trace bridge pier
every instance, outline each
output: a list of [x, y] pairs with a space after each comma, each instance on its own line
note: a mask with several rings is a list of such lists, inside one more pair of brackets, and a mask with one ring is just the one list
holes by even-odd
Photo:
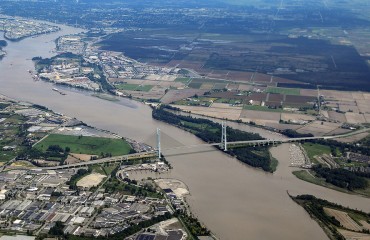
[[227, 148], [227, 129], [226, 122], [223, 121], [222, 124], [222, 131], [221, 142], [220, 146], [222, 150], [223, 149], [225, 151], [229, 150]]
[[157, 147], [158, 155], [158, 159], [161, 159], [161, 137], [160, 130], [161, 129], [157, 128]]

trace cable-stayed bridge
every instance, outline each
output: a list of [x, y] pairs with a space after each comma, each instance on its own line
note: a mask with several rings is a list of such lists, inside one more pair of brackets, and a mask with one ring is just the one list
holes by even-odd
[[324, 139], [324, 140], [340, 138], [348, 137], [369, 131], [370, 129], [366, 128], [357, 131], [339, 135], [310, 137], [290, 138], [268, 139], [257, 140], [237, 141], [227, 142], [227, 126], [223, 121], [222, 126], [222, 131], [221, 142], [217, 143], [209, 143], [177, 146], [168, 148], [162, 148], [161, 139], [161, 133], [160, 129], [157, 129], [156, 136], [157, 144], [156, 149], [150, 151], [106, 158], [71, 164], [49, 167], [41, 167], [36, 169], [53, 170], [85, 167], [91, 165], [109, 163], [122, 163], [126, 161], [142, 159], [142, 160], [147, 159], [160, 158], [161, 154], [166, 151], [180, 149], [188, 149], [204, 147], [209, 146], [219, 146], [219, 148], [225, 151], [231, 148], [234, 148], [250, 146], [257, 147], [255, 146], [275, 145], [283, 143], [296, 142], [304, 141], [309, 140]]

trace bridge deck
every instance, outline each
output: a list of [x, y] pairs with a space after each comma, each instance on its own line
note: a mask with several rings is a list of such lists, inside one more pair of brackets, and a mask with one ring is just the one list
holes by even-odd
[[[153, 151], [138, 153], [101, 159], [72, 164], [52, 167], [41, 167], [36, 169], [53, 170], [83, 167], [90, 165], [108, 163], [115, 162], [126, 161], [134, 159], [139, 159], [157, 157], [157, 151], [153, 149]], [[350, 136], [369, 131], [370, 129], [366, 128], [358, 131], [348, 133], [339, 135], [330, 136], [308, 137], [297, 138], [275, 139], [252, 140], [246, 141], [236, 141], [227, 143], [228, 146], [237, 145], [253, 145], [275, 143], [285, 143], [290, 142], [310, 140], [321, 139], [328, 139], [341, 138]], [[205, 146], [217, 146], [222, 143], [206, 143], [204, 144], [189, 145], [162, 149], [162, 151], [166, 151], [180, 149], [193, 148]]]

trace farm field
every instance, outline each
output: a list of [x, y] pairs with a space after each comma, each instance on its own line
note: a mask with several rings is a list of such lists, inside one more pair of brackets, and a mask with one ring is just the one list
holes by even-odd
[[245, 119], [249, 119], [246, 121], [257, 121], [255, 120], [266, 121], [278, 122], [280, 121], [281, 113], [279, 112], [273, 112], [254, 110], [249, 110], [243, 109], [240, 117]]
[[240, 118], [241, 110], [240, 108], [234, 108], [230, 107], [225, 109], [226, 108], [219, 108], [191, 106], [175, 105], [172, 106], [177, 107], [184, 111], [189, 111], [195, 114], [203, 115], [204, 116], [208, 116], [221, 119], [237, 120]]
[[335, 130], [339, 128], [340, 128], [341, 124], [339, 123], [326, 122], [318, 121], [314, 121], [297, 130], [300, 133], [310, 133], [316, 136], [321, 136], [329, 134]]
[[300, 95], [300, 89], [288, 88], [271, 87], [268, 87], [266, 90], [267, 93], [275, 93], [279, 94], [296, 95]]
[[108, 153], [113, 155], [111, 156], [123, 155], [127, 154], [131, 151], [131, 146], [125, 141], [121, 139], [103, 138], [99, 137], [75, 136], [63, 135], [55, 134], [51, 134], [41, 142], [34, 147], [44, 152], [52, 145], [58, 145], [64, 149], [69, 146], [71, 153], [85, 154], [94, 155], [101, 155], [101, 153], [107, 154]]
[[310, 115], [301, 114], [293, 113], [282, 113], [281, 116], [281, 120], [286, 121], [311, 121], [315, 120], [315, 117]]
[[279, 112], [279, 113], [283, 112], [283, 109], [279, 108], [269, 108], [265, 106], [253, 105], [245, 105], [244, 104], [243, 109], [248, 110], [260, 111], [273, 112]]
[[363, 228], [356, 223], [348, 214], [348, 213], [341, 211], [329, 208], [324, 208], [325, 213], [330, 216], [333, 217], [338, 220], [341, 224], [341, 225], [347, 229], [355, 231], [362, 231]]
[[120, 84], [115, 86], [117, 87], [117, 88], [121, 90], [137, 91], [141, 91], [148, 92], [154, 87], [151, 85], [147, 85], [131, 84]]
[[346, 239], [364, 240], [368, 240], [370, 238], [369, 234], [354, 232], [342, 229], [338, 229], [338, 230], [345, 238]]

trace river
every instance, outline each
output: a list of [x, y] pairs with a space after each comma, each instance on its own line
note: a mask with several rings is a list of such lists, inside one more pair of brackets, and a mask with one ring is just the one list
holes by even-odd
[[[292, 194], [311, 194], [349, 207], [370, 211], [370, 200], [358, 196], [345, 194], [301, 181], [293, 176], [289, 167], [289, 145], [285, 144], [273, 148], [272, 152], [280, 163], [276, 173], [270, 174], [251, 168], [231, 157], [210, 147], [202, 147], [198, 149], [172, 150], [164, 153], [174, 168], [171, 172], [163, 176], [179, 179], [186, 183], [190, 190], [191, 194], [187, 199], [194, 213], [215, 235], [224, 240], [261, 239], [328, 239], [317, 223], [313, 221], [305, 211], [288, 197], [287, 191]], [[51, 51], [55, 46], [53, 40], [62, 35], [80, 32], [81, 29], [62, 26], [62, 31], [23, 40], [19, 42], [8, 42], [8, 46], [4, 49], [8, 54], [0, 63], [0, 93], [13, 98], [43, 105], [57, 112], [77, 118], [92, 126], [112, 131], [124, 136], [155, 145], [155, 131], [157, 127], [161, 128], [164, 137], [162, 143], [164, 148], [168, 147], [201, 143], [195, 136], [169, 125], [151, 119], [151, 109], [146, 105], [126, 99], [121, 99], [119, 103], [99, 99], [86, 92], [63, 88], [67, 95], [63, 96], [51, 90], [54, 85], [42, 81], [34, 82], [27, 70], [33, 69], [32, 57], [36, 56], [49, 57], [53, 55]], [[260, 132], [261, 130], [248, 127], [248, 129]]]

